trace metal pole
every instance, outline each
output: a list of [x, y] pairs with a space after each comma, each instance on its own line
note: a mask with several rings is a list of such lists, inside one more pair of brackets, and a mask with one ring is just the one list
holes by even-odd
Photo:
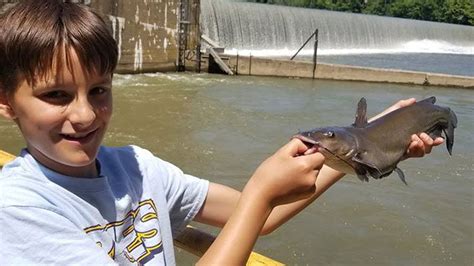
[[195, 0], [194, 2], [193, 9], [195, 10], [194, 15], [194, 22], [196, 38], [197, 43], [196, 46], [196, 64], [197, 72], [200, 73], [201, 71], [201, 64], [202, 66], [201, 57], [201, 33], [200, 12], [200, 0]]
[[178, 58], [177, 71], [182, 72], [180, 71], [185, 71], [185, 52], [187, 48], [187, 44], [188, 26], [189, 23], [188, 18], [188, 0], [181, 0], [179, 8], [180, 13], [179, 20], [179, 33], [178, 54]]
[[201, 46], [200, 41], [201, 43], [200, 37], [198, 37], [199, 39], [199, 43], [196, 47], [196, 56], [197, 72], [200, 73], [201, 71], [201, 65], [202, 67], [201, 58], [202, 57], [201, 50]]
[[239, 67], [239, 55], [237, 52], [236, 59], [236, 65], [235, 74], [238, 75]]
[[316, 68], [317, 64], [317, 58], [318, 40], [318, 30], [317, 28], [314, 34], [315, 38], [314, 48], [313, 59], [313, 66], [312, 79], [316, 78], [315, 77]]
[[249, 75], [251, 75], [252, 61], [252, 56], [250, 52], [249, 61]]
[[293, 60], [296, 56], [304, 47], [311, 39], [317, 32], [317, 29], [305, 42], [299, 49], [291, 58], [290, 60]]

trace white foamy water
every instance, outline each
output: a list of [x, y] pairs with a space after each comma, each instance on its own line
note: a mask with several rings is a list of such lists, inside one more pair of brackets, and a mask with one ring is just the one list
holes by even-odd
[[[371, 54], [388, 54], [411, 53], [426, 53], [449, 54], [459, 54], [474, 55], [474, 42], [472, 46], [460, 46], [444, 41], [422, 39], [424, 40], [414, 40], [402, 43], [386, 48], [372, 48], [368, 49], [362, 48], [346, 48], [330, 49], [326, 48], [318, 49], [317, 54], [320, 55], [348, 55]], [[264, 57], [291, 57], [298, 51], [295, 49], [284, 48], [280, 49], [245, 49], [229, 48], [224, 50], [226, 54], [237, 55]], [[297, 54], [300, 56], [312, 56], [315, 48], [304, 48]], [[306, 46], [312, 47], [314, 43], [310, 43]]]

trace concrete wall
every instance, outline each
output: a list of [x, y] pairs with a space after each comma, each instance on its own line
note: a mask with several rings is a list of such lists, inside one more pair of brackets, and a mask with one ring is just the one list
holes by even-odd
[[[318, 63], [315, 72], [315, 78], [322, 79], [356, 81], [391, 83], [410, 84], [437, 86], [457, 87], [474, 89], [474, 77], [469, 77], [410, 71], [383, 69]], [[290, 77], [312, 78], [313, 64], [310, 62], [282, 60], [239, 56], [225, 56], [224, 58], [227, 63], [234, 72], [239, 75], [273, 76]], [[202, 66], [206, 68], [207, 64]]]
[[[179, 8], [181, 2], [188, 4], [188, 17], [184, 19], [191, 23], [187, 26], [189, 31], [187, 42], [187, 57], [193, 57], [199, 34], [198, 20], [199, 16], [199, 0], [75, 0], [78, 2], [87, 5], [102, 14], [119, 46], [120, 56], [117, 72], [122, 73], [130, 73], [164, 71], [175, 71], [177, 62], [179, 38], [178, 33], [180, 15]], [[0, 12], [13, 4], [17, 0], [0, 0]], [[193, 61], [189, 61], [189, 68], [194, 67]]]

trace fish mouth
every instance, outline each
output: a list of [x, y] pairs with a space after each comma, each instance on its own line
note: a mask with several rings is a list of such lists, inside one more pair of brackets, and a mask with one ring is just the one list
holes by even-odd
[[301, 140], [305, 145], [309, 147], [313, 147], [317, 145], [319, 146], [319, 142], [315, 140], [305, 136], [301, 135], [302, 134], [298, 134], [296, 135], [295, 135], [291, 138], [296, 138]]
[[304, 155], [316, 152], [321, 148], [333, 156], [345, 163], [352, 168], [354, 167], [346, 160], [340, 156], [338, 154], [323, 146], [320, 142], [306, 136], [300, 134], [296, 134], [291, 138], [296, 138], [301, 140], [309, 149], [304, 154]]
[[303, 155], [306, 155], [318, 152], [320, 147], [319, 142], [316, 141], [308, 137], [304, 136], [300, 134], [296, 134], [298, 135], [295, 135], [291, 138], [296, 138], [302, 141], [308, 148], [309, 149], [305, 151]]

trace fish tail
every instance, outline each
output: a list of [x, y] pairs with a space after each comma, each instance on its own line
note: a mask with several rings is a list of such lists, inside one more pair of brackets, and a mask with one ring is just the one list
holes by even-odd
[[447, 129], [444, 130], [444, 132], [446, 136], [446, 143], [449, 154], [452, 155], [452, 150], [454, 142], [454, 130], [457, 126], [458, 121], [457, 118], [457, 117], [453, 111], [449, 109], [449, 118], [448, 125]]

